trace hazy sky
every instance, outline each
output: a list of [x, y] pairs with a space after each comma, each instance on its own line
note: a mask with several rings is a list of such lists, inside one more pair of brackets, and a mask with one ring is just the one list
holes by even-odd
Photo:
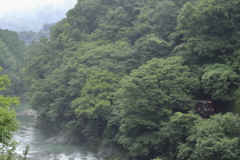
[[42, 29], [42, 25], [46, 23], [55, 23], [66, 17], [66, 15], [67, 11], [73, 8], [77, 2], [77, 0], [1, 0], [0, 11], [0, 28], [3, 29], [7, 29], [15, 31], [31, 30], [36, 31]]
[[77, 2], [77, 0], [4, 0], [4, 1], [2, 0], [0, 7], [0, 19], [2, 16], [6, 16], [6, 14], [12, 13], [23, 12], [27, 12], [27, 10], [32, 10], [33, 8], [37, 8], [43, 6], [51, 4], [55, 4], [53, 5], [60, 8], [64, 8], [67, 6], [73, 6], [71, 7], [72, 9]]

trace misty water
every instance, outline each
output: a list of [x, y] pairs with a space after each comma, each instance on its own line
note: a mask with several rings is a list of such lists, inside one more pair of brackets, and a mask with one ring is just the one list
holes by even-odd
[[[48, 138], [51, 138], [49, 136], [44, 134], [41, 130], [34, 127], [35, 121], [32, 117], [24, 116], [17, 116], [17, 118], [21, 123], [21, 128], [17, 131], [15, 133], [14, 139], [18, 142], [20, 143], [16, 150], [16, 153], [22, 155], [26, 145], [30, 145], [29, 152], [29, 153], [27, 157], [31, 157], [37, 160], [102, 160], [104, 159], [98, 158], [93, 154], [93, 153], [89, 151], [89, 149], [83, 146], [69, 145], [59, 145], [44, 143]], [[23, 108], [26, 106], [20, 106], [22, 107], [17, 109], [18, 110]]]

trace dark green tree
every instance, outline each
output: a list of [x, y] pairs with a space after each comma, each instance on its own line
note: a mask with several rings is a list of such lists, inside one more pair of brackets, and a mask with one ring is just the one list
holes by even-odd
[[195, 125], [195, 121], [201, 119], [201, 117], [196, 114], [191, 113], [185, 114], [180, 112], [176, 112], [173, 116], [171, 116], [168, 122], [163, 122], [161, 127], [157, 133], [156, 131], [157, 138], [155, 142], [152, 142], [156, 144], [155, 149], [157, 150], [159, 157], [161, 154], [161, 158], [175, 160], [173, 159], [177, 159], [178, 149], [178, 148], [180, 144], [184, 144], [187, 142], [187, 138], [191, 135], [191, 130], [194, 125]]
[[155, 132], [162, 126], [162, 122], [167, 122], [172, 113], [171, 109], [177, 104], [182, 106], [182, 110], [188, 106], [187, 100], [193, 97], [192, 93], [199, 87], [199, 81], [189, 71], [189, 67], [182, 65], [184, 61], [181, 57], [170, 57], [166, 59], [158, 59], [154, 58], [145, 65], [136, 70], [133, 70], [130, 75], [125, 77], [121, 82], [121, 87], [117, 94], [119, 107], [121, 108], [122, 119], [121, 119], [119, 143], [123, 145], [133, 156], [145, 156], [151, 153], [153, 149], [153, 143], [157, 138]]
[[187, 138], [187, 142], [180, 145], [179, 148], [178, 159], [187, 159], [192, 160], [196, 159], [201, 160], [209, 160], [213, 159], [218, 160], [223, 159], [228, 160], [239, 159], [239, 149], [240, 151], [239, 145], [240, 141], [239, 140], [239, 115], [235, 115], [232, 113], [227, 113], [223, 115], [219, 114], [213, 116], [209, 119], [203, 120], [204, 119], [199, 119], [195, 121], [195, 126], [190, 130], [191, 135]]
[[5, 91], [4, 92], [5, 95], [12, 95], [23, 96], [23, 95], [25, 91], [23, 81], [23, 77], [20, 71], [23, 66], [25, 55], [26, 48], [23, 42], [19, 40], [19, 39], [16, 32], [11, 31], [7, 30], [1, 30], [0, 28], [0, 58], [0, 64], [3, 68], [3, 72], [1, 72], [1, 75], [4, 74], [8, 75], [11, 81], [11, 86]]
[[77, 119], [81, 124], [80, 125], [84, 128], [82, 131], [83, 134], [90, 142], [93, 145], [99, 144], [101, 141], [103, 132], [106, 127], [107, 123], [112, 111], [114, 102], [116, 101], [115, 92], [119, 87], [119, 82], [123, 75], [118, 75], [110, 72], [106, 70], [98, 70], [96, 71], [91, 71], [89, 75], [87, 76], [86, 83], [80, 93], [80, 97], [79, 97], [73, 101], [71, 106], [75, 111]]
[[199, 1], [191, 2], [186, 3], [181, 11], [180, 15], [178, 17], [178, 23], [177, 28], [179, 32], [183, 35], [183, 40], [186, 41], [185, 46], [190, 52], [189, 56], [191, 60], [190, 63], [194, 64], [195, 63], [199, 64], [208, 63], [233, 63], [234, 59], [233, 55], [234, 51], [239, 49], [239, 39], [240, 41], [239, 32], [239, 11], [240, 1], [236, 0], [231, 1], [219, 0], [203, 0]]
[[201, 76], [202, 88], [204, 89], [205, 93], [211, 95], [212, 99], [217, 100], [225, 101], [229, 101], [233, 100], [235, 91], [238, 90], [240, 80], [240, 76], [235, 72], [234, 71], [232, 67], [223, 64], [215, 63], [214, 64], [208, 65], [204, 68], [202, 78]]
[[[2, 148], [3, 146], [1, 145], [6, 145], [10, 144], [13, 135], [12, 132], [17, 130], [19, 126], [19, 122], [16, 119], [16, 115], [15, 111], [10, 108], [11, 106], [20, 104], [19, 103], [19, 99], [16, 97], [5, 97], [2, 95], [2, 91], [6, 90], [6, 88], [10, 85], [10, 81], [6, 75], [2, 75], [1, 77], [0, 75], [0, 118], [0, 133], [1, 131], [0, 138], [0, 143]], [[0, 68], [0, 72], [2, 70], [1, 66]]]

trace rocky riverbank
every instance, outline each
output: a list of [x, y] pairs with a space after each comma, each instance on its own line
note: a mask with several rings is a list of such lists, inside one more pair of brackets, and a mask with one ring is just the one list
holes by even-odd
[[[114, 147], [110, 147], [102, 146], [96, 154], [97, 157], [106, 158], [104, 159], [109, 159], [109, 158], [113, 160], [128, 160], [128, 158], [126, 158], [125, 152], [119, 149]], [[74, 137], [71, 133], [70, 131], [66, 130], [61, 130], [57, 135], [46, 140], [44, 143], [57, 144], [63, 145], [76, 144], [76, 142], [79, 142], [79, 140], [74, 141]], [[84, 145], [87, 147], [89, 147], [86, 141], [85, 141]], [[83, 145], [82, 142], [81, 145]]]
[[[84, 139], [83, 137], [77, 137], [73, 135], [72, 134], [69, 130], [61, 130], [61, 131], [54, 135], [50, 138], [45, 141], [44, 143], [47, 143], [57, 145], [65, 145], [80, 144], [86, 146], [88, 149], [89, 147], [87, 143]], [[103, 146], [99, 148], [98, 152], [96, 152], [96, 156], [99, 157], [106, 159], [119, 160], [128, 160], [128, 158], [126, 158], [126, 153], [120, 149], [113, 147], [109, 147]], [[32, 117], [35, 121], [38, 117], [39, 115], [36, 110], [31, 109], [27, 109], [22, 111], [17, 112], [17, 115], [19, 116], [23, 116]], [[35, 157], [36, 158], [27, 158], [27, 160], [41, 160], [39, 159]], [[18, 156], [17, 158], [16, 156], [15, 160], [19, 160]]]
[[67, 144], [71, 144], [75, 142], [70, 142], [72, 141], [68, 138], [72, 137], [71, 134], [71, 132], [67, 130], [64, 130], [60, 131], [57, 135], [46, 140], [45, 143], [58, 144], [64, 145]]
[[122, 150], [118, 148], [112, 147], [110, 147], [102, 146], [99, 151], [98, 150], [97, 156], [100, 157], [113, 160], [129, 160], [128, 156], [125, 154], [127, 153]]

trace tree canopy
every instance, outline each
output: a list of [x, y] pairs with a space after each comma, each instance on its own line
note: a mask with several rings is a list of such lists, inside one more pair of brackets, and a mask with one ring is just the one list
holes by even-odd
[[119, 142], [133, 154], [140, 155], [149, 155], [149, 146], [151, 146], [155, 138], [154, 132], [161, 126], [161, 122], [167, 122], [172, 112], [171, 110], [175, 104], [182, 106], [182, 108], [187, 107], [187, 100], [192, 98], [194, 92], [198, 87], [198, 79], [191, 75], [187, 66], [183, 66], [183, 59], [180, 57], [170, 57], [166, 59], [151, 59], [147, 64], [142, 66], [138, 69], [132, 71], [130, 75], [124, 78], [121, 83], [122, 86], [119, 90], [117, 95], [119, 107], [122, 109], [122, 118], [120, 128], [120, 135]]
[[[74, 136], [87, 140], [96, 150], [102, 146], [111, 146], [120, 148], [125, 152], [125, 156], [140, 159], [228, 159], [235, 158], [238, 151], [238, 146], [237, 134], [217, 134], [219, 128], [223, 128], [228, 119], [237, 123], [237, 116], [230, 113], [217, 115], [204, 120], [194, 112], [194, 105], [187, 100], [192, 98], [208, 100], [220, 105], [215, 106], [216, 111], [221, 111], [221, 107], [228, 111], [230, 103], [236, 104], [236, 110], [240, 110], [236, 102], [240, 102], [239, 77], [240, 73], [239, 30], [239, 10], [240, 0], [227, 1], [223, 0], [106, 0], [79, 0], [74, 8], [68, 11], [66, 17], [51, 27], [49, 39], [43, 37], [37, 42], [32, 42], [28, 47], [23, 71], [25, 85], [27, 89], [30, 105], [39, 112], [38, 125], [46, 130], [56, 132], [62, 129], [69, 129]], [[1, 51], [0, 56], [4, 58], [3, 65], [10, 69], [14, 68], [15, 53], [8, 47], [8, 43], [2, 39], [0, 43]], [[206, 129], [206, 139], [200, 134]], [[225, 144], [230, 144], [231, 151], [227, 150]], [[206, 151], [208, 146], [212, 151]], [[217, 124], [217, 119], [222, 123]], [[213, 132], [213, 137], [209, 134]]]
[[[1, 77], [0, 75], [0, 118], [0, 133], [1, 131], [0, 137], [0, 141], [1, 145], [8, 145], [10, 142], [12, 138], [12, 132], [17, 130], [19, 125], [19, 123], [16, 119], [16, 114], [14, 110], [10, 108], [13, 105], [18, 105], [19, 103], [19, 101], [17, 97], [4, 97], [2, 94], [3, 91], [6, 90], [9, 85], [10, 85], [10, 81], [6, 75], [2, 75]], [[0, 72], [2, 70], [1, 66], [0, 68]]]
[[187, 139], [187, 143], [179, 145], [179, 151], [178, 158], [183, 159], [193, 159], [206, 160], [215, 159], [217, 160], [224, 159], [228, 160], [233, 159], [239, 159], [239, 121], [239, 115], [235, 115], [231, 113], [227, 113], [224, 115], [218, 114], [213, 116], [208, 120], [204, 121], [201, 119], [196, 120], [194, 127], [190, 131], [190, 135]]
[[3, 69], [3, 71], [1, 71], [0, 75], [8, 75], [11, 80], [11, 85], [8, 89], [4, 91], [4, 95], [23, 96], [25, 91], [24, 88], [23, 80], [23, 76], [20, 71], [23, 66], [25, 56], [26, 52], [26, 48], [23, 42], [19, 40], [17, 33], [12, 31], [6, 30], [1, 30], [0, 28], [0, 65]]

